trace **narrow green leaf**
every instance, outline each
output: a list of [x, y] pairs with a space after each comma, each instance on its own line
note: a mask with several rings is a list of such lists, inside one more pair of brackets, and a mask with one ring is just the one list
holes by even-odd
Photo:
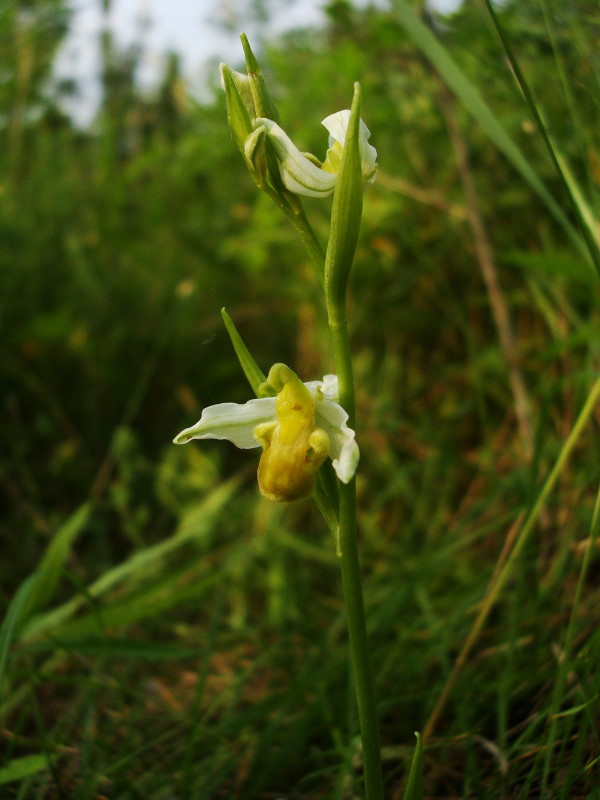
[[42, 559], [36, 571], [39, 575], [39, 579], [36, 583], [35, 591], [30, 595], [29, 601], [24, 611], [20, 624], [24, 623], [34, 613], [47, 606], [54, 594], [66, 561], [71, 551], [72, 544], [87, 522], [90, 511], [90, 504], [86, 503], [79, 507], [57, 531], [50, 542]]
[[259, 397], [259, 389], [261, 385], [266, 382], [266, 377], [253, 358], [237, 330], [231, 318], [223, 307], [221, 312], [224, 323], [243, 371], [255, 395]]
[[411, 767], [406, 788], [403, 796], [403, 800], [423, 800], [423, 779], [422, 775], [423, 767], [423, 750], [422, 741], [420, 733], [415, 732], [417, 742], [413, 756]]
[[20, 780], [41, 771], [42, 770], [48, 768], [48, 759], [46, 755], [42, 754], [34, 754], [13, 759], [10, 762], [0, 769], [0, 786], [10, 782]]
[[0, 631], [0, 685], [2, 684], [9, 652], [12, 641], [19, 638], [20, 632], [34, 614], [48, 603], [53, 596], [66, 560], [70, 552], [73, 541], [87, 521], [89, 513], [89, 504], [84, 504], [61, 526], [51, 541], [38, 567], [21, 585], [15, 594], [9, 607]]
[[[159, 617], [172, 608], [181, 606], [192, 599], [206, 594], [208, 590], [222, 579], [219, 571], [214, 571], [202, 580], [196, 578], [190, 585], [180, 586], [176, 583], [170, 587], [164, 587], [158, 591], [154, 583], [147, 591], [122, 598], [115, 602], [105, 601], [91, 612], [53, 628], [52, 633], [52, 640], [42, 640], [39, 646], [43, 649], [46, 645], [53, 646], [62, 645], [71, 649], [77, 649], [74, 640], [95, 636], [110, 629], [119, 630], [145, 619]], [[107, 645], [107, 651], [111, 648]]]
[[502, 125], [484, 100], [478, 90], [470, 81], [445, 48], [418, 16], [407, 0], [391, 0], [392, 7], [399, 22], [405, 29], [415, 44], [431, 63], [438, 73], [440, 77], [461, 101], [464, 107], [474, 118], [529, 185], [535, 191], [564, 230], [578, 250], [588, 256], [588, 251], [582, 238], [571, 224], [559, 205], [539, 178], [527, 159], [508, 135]]
[[562, 175], [571, 195], [572, 201], [577, 210], [578, 215], [582, 226], [587, 230], [587, 234], [591, 239], [596, 250], [599, 249], [598, 237], [599, 239], [599, 222], [593, 210], [584, 195], [566, 159], [555, 143], [553, 143], [551, 137], [549, 140]]
[[169, 539], [135, 553], [124, 562], [109, 570], [88, 587], [86, 591], [57, 608], [36, 617], [26, 624], [21, 636], [23, 640], [35, 638], [51, 630], [69, 618], [92, 597], [98, 597], [125, 580], [132, 581], [139, 581], [143, 579], [149, 567], [156, 563], [168, 553], [193, 540], [201, 538], [210, 532], [224, 506], [229, 503], [239, 484], [239, 480], [234, 478], [221, 484], [185, 514], [175, 532]]
[[4, 678], [9, 651], [16, 634], [18, 622], [24, 618], [27, 606], [31, 603], [31, 598], [37, 590], [40, 577], [40, 573], [34, 572], [21, 584], [10, 602], [8, 609], [0, 629], [0, 687], [4, 686]]

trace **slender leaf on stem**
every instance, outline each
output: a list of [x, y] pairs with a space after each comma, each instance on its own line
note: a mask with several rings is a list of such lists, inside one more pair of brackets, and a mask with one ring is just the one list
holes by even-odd
[[222, 317], [236, 354], [243, 371], [255, 395], [259, 396], [260, 386], [266, 382], [266, 377], [250, 353], [227, 311], [223, 308], [221, 312]]
[[344, 145], [341, 165], [334, 193], [331, 217], [331, 226], [325, 261], [325, 289], [328, 309], [345, 307], [346, 287], [356, 248], [362, 213], [362, 176], [359, 132], [361, 97], [360, 87], [357, 82], [354, 87], [354, 96]]
[[[359, 136], [361, 88], [356, 83], [338, 182], [334, 193], [329, 240], [325, 265], [325, 290], [327, 310], [339, 384], [339, 400], [349, 416], [349, 423], [354, 427], [355, 410], [353, 368], [346, 312], [346, 290], [357, 242], [362, 212], [362, 183]], [[348, 483], [339, 485], [339, 534], [338, 555], [341, 572], [352, 665], [362, 741], [365, 791], [367, 800], [383, 800], [384, 793], [381, 765], [379, 730], [364, 606], [356, 527], [356, 486], [354, 478]]]

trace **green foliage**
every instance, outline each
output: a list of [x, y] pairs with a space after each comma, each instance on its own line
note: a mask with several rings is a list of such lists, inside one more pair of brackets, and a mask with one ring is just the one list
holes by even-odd
[[[251, 378], [282, 360], [307, 380], [332, 369], [325, 321], [311, 298], [320, 280], [275, 206], [254, 187], [227, 129], [225, 103], [215, 74], [214, 96], [201, 104], [190, 100], [174, 54], [154, 95], [143, 94], [134, 80], [139, 51], [124, 53], [105, 35], [102, 104], [90, 129], [77, 128], [62, 111], [48, 77], [54, 54], [67, 25], [66, 3], [8, 3], [0, 15], [2, 81], [0, 85], [0, 449], [0, 484], [3, 489], [0, 658], [5, 756], [0, 773], [6, 797], [75, 798], [347, 797], [360, 792], [360, 755], [355, 746], [356, 720], [347, 714], [351, 692], [332, 538], [310, 503], [281, 508], [261, 500], [255, 487], [256, 457], [210, 441], [175, 449], [171, 437], [214, 401], [247, 399], [248, 391], [219, 312], [224, 305], [253, 355]], [[424, 796], [590, 798], [599, 780], [597, 521], [593, 522], [600, 474], [597, 409], [586, 406], [599, 373], [598, 283], [580, 242], [597, 231], [600, 164], [597, 33], [600, 21], [594, 4], [545, 1], [497, 5], [496, 14], [549, 138], [558, 171], [509, 67], [489, 15], [468, 2], [450, 17], [421, 20], [412, 4], [394, 2], [392, 12], [332, 2], [324, 29], [292, 32], [265, 45], [258, 56], [285, 129], [302, 148], [323, 157], [328, 142], [318, 120], [348, 105], [354, 80], [361, 81], [364, 117], [378, 151], [380, 174], [366, 197], [351, 286], [361, 464], [358, 486], [365, 589], [380, 704], [386, 788], [391, 798], [407, 791], [414, 730], [424, 730], [497, 574], [502, 584], [423, 748]], [[328, 222], [328, 201], [305, 201], [322, 242]], [[474, 205], [495, 271], [495, 284], [483, 274]], [[526, 390], [525, 417], [520, 421], [514, 387], [515, 366]], [[494, 311], [499, 296], [508, 312], [509, 347]], [[476, 203], [455, 157], [462, 143]], [[522, 542], [512, 559], [505, 543]]]

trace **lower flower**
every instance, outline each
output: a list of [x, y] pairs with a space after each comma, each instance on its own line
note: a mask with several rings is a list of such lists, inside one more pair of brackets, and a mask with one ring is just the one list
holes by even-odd
[[349, 416], [338, 403], [338, 383], [336, 375], [326, 375], [322, 381], [301, 382], [294, 372], [283, 364], [275, 364], [268, 373], [267, 386], [276, 392], [276, 396], [253, 399], [244, 404], [224, 403], [205, 408], [198, 422], [177, 435], [173, 442], [183, 445], [193, 439], [213, 439], [226, 440], [243, 449], [263, 447], [258, 470], [259, 488], [265, 497], [278, 501], [294, 500], [309, 495], [312, 490], [314, 474], [326, 458], [330, 457], [337, 477], [347, 484], [355, 474], [359, 458], [359, 450], [355, 440], [355, 432], [346, 425]]

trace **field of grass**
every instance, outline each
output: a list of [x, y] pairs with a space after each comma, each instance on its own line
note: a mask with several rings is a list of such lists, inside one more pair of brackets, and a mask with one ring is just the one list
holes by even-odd
[[[61, 109], [61, 97], [73, 88], [48, 81], [55, 52], [70, 23], [62, 0], [40, 0], [0, 10], [0, 347], [1, 458], [0, 798], [27, 800], [305, 800], [344, 800], [363, 796], [360, 741], [335, 545], [312, 499], [281, 505], [262, 499], [256, 486], [257, 453], [220, 442], [170, 443], [207, 405], [252, 397], [221, 319], [225, 307], [261, 369], [285, 361], [306, 381], [333, 371], [333, 353], [315, 271], [284, 215], [256, 189], [232, 140], [216, 65], [210, 101], [191, 100], [174, 54], [155, 93], [143, 92], [136, 83], [136, 54], [124, 53], [104, 34], [101, 107], [90, 129], [77, 128]], [[353, 81], [362, 83], [362, 114], [378, 152], [378, 178], [367, 193], [348, 302], [361, 459], [357, 477], [359, 543], [379, 720], [386, 799], [402, 800], [418, 731], [424, 739], [422, 798], [600, 800], [600, 489], [600, 54], [600, 12], [592, 1], [468, 2], [450, 17], [432, 16], [408, 0], [390, 0], [389, 8], [356, 10], [346, 1], [329, 3], [327, 27], [254, 43], [287, 132], [302, 149], [324, 157], [327, 136], [318, 121], [351, 102]], [[330, 200], [308, 198], [304, 206], [323, 245], [327, 238]]]

